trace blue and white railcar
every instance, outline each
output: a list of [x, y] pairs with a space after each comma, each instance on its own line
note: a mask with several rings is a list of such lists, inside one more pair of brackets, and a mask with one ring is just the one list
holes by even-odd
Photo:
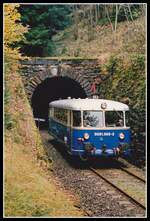
[[65, 144], [69, 152], [73, 155], [78, 155], [82, 157], [87, 156], [111, 156], [128, 155], [130, 152], [130, 128], [128, 124], [128, 115], [129, 107], [125, 104], [115, 101], [100, 99], [89, 99], [67, 99], [54, 101], [49, 104], [50, 109], [49, 112], [49, 132], [57, 139]]

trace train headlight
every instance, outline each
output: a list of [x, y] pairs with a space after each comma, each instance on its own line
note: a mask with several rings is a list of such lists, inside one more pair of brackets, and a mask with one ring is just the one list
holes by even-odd
[[88, 133], [84, 133], [84, 139], [86, 140], [90, 138], [88, 137], [90, 137]]
[[119, 136], [119, 137], [122, 141], [125, 137], [124, 133], [120, 133]]
[[105, 102], [101, 104], [101, 108], [104, 109], [108, 108], [107, 107], [107, 104]]

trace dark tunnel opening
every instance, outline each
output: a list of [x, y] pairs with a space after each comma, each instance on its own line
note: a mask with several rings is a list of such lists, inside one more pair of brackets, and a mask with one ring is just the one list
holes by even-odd
[[48, 113], [49, 103], [52, 101], [60, 99], [64, 99], [69, 97], [74, 98], [85, 98], [87, 97], [85, 92], [84, 90], [78, 82], [70, 78], [66, 77], [52, 77], [54, 78], [49, 78], [45, 79], [42, 83], [37, 86], [34, 92], [31, 100], [31, 104], [32, 106], [34, 118], [41, 118], [46, 120], [45, 123], [41, 122], [40, 121], [39, 126], [36, 120], [36, 125], [38, 125], [40, 129], [44, 129], [48, 128]]

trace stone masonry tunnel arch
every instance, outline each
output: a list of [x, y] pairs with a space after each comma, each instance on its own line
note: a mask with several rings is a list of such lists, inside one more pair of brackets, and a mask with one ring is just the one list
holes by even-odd
[[41, 123], [40, 126], [40, 128], [44, 128], [48, 126], [48, 110], [49, 102], [60, 99], [64, 99], [68, 97], [75, 98], [86, 98], [87, 96], [85, 89], [80, 85], [80, 83], [73, 79], [68, 77], [57, 76], [57, 77], [46, 78], [42, 83], [38, 84], [33, 93], [31, 100], [31, 105], [33, 110], [33, 114], [35, 118], [42, 118], [46, 119], [46, 123], [45, 124]]

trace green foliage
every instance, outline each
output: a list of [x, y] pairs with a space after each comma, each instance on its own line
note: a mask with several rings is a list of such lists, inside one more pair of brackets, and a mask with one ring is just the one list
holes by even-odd
[[13, 128], [13, 121], [11, 115], [7, 112], [5, 112], [5, 117], [4, 115], [5, 123], [5, 129], [8, 129], [9, 130]]
[[34, 198], [30, 192], [23, 191], [23, 189], [21, 185], [13, 186], [7, 184], [7, 191], [5, 195], [5, 199], [6, 203], [5, 208], [6, 206], [6, 216], [27, 216], [29, 215], [33, 217], [41, 216], [45, 216], [50, 214], [52, 209], [51, 208], [47, 208], [47, 206], [40, 204], [36, 203], [34, 199]]
[[8, 107], [8, 105], [10, 101], [10, 93], [8, 89], [6, 89], [5, 92], [4, 97], [5, 111], [4, 115], [5, 129], [8, 129], [9, 130], [13, 128], [14, 126], [14, 122], [12, 116], [9, 112]]
[[49, 41], [45, 50], [45, 54], [47, 54], [47, 56], [55, 56], [56, 54], [56, 47], [53, 41], [51, 41], [53, 40]]
[[[140, 5], [136, 4], [133, 5], [130, 5], [130, 11], [129, 8], [126, 6], [121, 6], [118, 14], [118, 19], [117, 17], [118, 22], [121, 22], [127, 20], [127, 17], [129, 21], [131, 21], [138, 18], [141, 14], [141, 12]], [[114, 9], [113, 12], [111, 15], [111, 20], [114, 22], [116, 18], [116, 12]], [[125, 12], [126, 10], [126, 14]]]
[[17, 96], [18, 96], [22, 99], [26, 98], [25, 97], [24, 92], [22, 86], [23, 85], [18, 84], [16, 87], [15, 91]]
[[144, 136], [141, 135], [141, 133], [145, 132], [145, 99], [146, 87], [145, 64], [145, 56], [141, 55], [137, 55], [131, 57], [127, 59], [121, 58], [116, 58], [115, 57], [108, 62], [107, 67], [107, 71], [109, 70], [109, 66], [110, 68], [114, 62], [115, 58], [116, 59], [117, 63], [113, 75], [111, 76], [107, 79], [100, 85], [99, 86], [99, 93], [101, 98], [109, 99], [112, 100], [116, 100], [128, 104], [130, 108], [130, 125], [132, 130], [132, 134], [136, 133], [137, 135], [136, 140], [132, 139], [132, 144], [134, 148], [139, 148], [144, 150]]
[[5, 91], [4, 102], [4, 104], [8, 104], [10, 100], [10, 92], [7, 88]]
[[[111, 56], [109, 59], [109, 63], [104, 64], [104, 65], [109, 73], [112, 72], [112, 70], [115, 66], [115, 69], [117, 67], [119, 63], [119, 59], [117, 57]], [[113, 71], [114, 72], [114, 69]]]
[[9, 112], [8, 106], [9, 108], [9, 104], [11, 101], [11, 95], [9, 90], [7, 86], [6, 86], [4, 95], [4, 99], [5, 111], [4, 115], [5, 129], [8, 129], [9, 130], [13, 128], [14, 126], [14, 122], [12, 116]]
[[101, 25], [109, 24], [109, 21], [107, 17], [103, 17], [105, 18], [102, 18], [98, 20], [98, 24]]
[[[105, 93], [105, 88], [107, 92], [108, 91], [109, 91], [108, 95], [106, 94], [110, 98], [117, 99], [115, 98], [120, 99], [124, 97], [128, 97], [130, 100], [132, 106], [136, 105], [137, 108], [142, 108], [141, 103], [143, 107], [145, 100], [143, 101], [139, 98], [144, 95], [142, 94], [145, 88], [145, 62], [144, 56], [140, 55], [141, 56], [135, 56], [131, 58], [130, 63], [126, 63], [120, 58], [116, 58], [117, 63], [113, 76], [112, 76], [108, 79], [106, 83], [104, 81], [104, 84], [100, 86], [100, 91], [104, 90], [103, 92]], [[113, 63], [114, 65], [114, 59], [111, 59], [107, 65], [107, 70], [109, 71]]]
[[136, 19], [140, 16], [142, 12], [140, 6], [141, 5], [135, 5], [132, 9], [132, 13], [133, 19]]
[[[117, 18], [117, 22], [122, 22], [127, 20], [127, 18], [130, 22], [131, 21], [138, 18], [141, 14], [141, 10], [140, 5], [136, 4], [132, 5], [130, 5], [130, 9], [129, 11], [129, 7], [124, 5], [124, 7], [122, 4], [121, 8], [119, 4], [119, 10]], [[110, 13], [109, 10], [109, 5], [106, 7], [108, 7], [108, 11], [111, 22], [114, 24], [116, 19], [116, 5], [114, 4], [112, 9]], [[98, 20], [98, 24], [102, 25], [109, 24], [109, 21], [107, 16], [105, 15]]]
[[[12, 117], [9, 112], [8, 107], [9, 103], [11, 99], [11, 94], [7, 84], [7, 81], [6, 80], [8, 76], [6, 77], [5, 75], [5, 86], [4, 99], [5, 111], [4, 115], [5, 129], [8, 129], [9, 130], [13, 128], [13, 122]], [[10, 67], [9, 66], [7, 62], [5, 65], [6, 74], [7, 73], [8, 73]], [[6, 60], [8, 61], [7, 58]]]
[[20, 43], [22, 53], [29, 56], [45, 56], [52, 55], [55, 50], [54, 42], [52, 40], [52, 36], [56, 34], [59, 30], [63, 30], [66, 27], [71, 24], [71, 21], [68, 16], [71, 11], [70, 6], [64, 5], [21, 5], [20, 9], [21, 17], [21, 21], [24, 25], [28, 25], [29, 29], [28, 33], [25, 34], [26, 40], [21, 42]]
[[63, 47], [61, 53], [61, 54], [65, 54], [67, 52], [67, 48], [65, 47]]
[[141, 53], [141, 55], [139, 54], [138, 56], [138, 54], [134, 56], [133, 57], [131, 61], [132, 63], [132, 67], [134, 71], [141, 71], [145, 70], [145, 55], [144, 57]]
[[15, 134], [14, 138], [14, 142], [18, 144], [21, 143], [21, 139], [19, 135], [17, 134]]

